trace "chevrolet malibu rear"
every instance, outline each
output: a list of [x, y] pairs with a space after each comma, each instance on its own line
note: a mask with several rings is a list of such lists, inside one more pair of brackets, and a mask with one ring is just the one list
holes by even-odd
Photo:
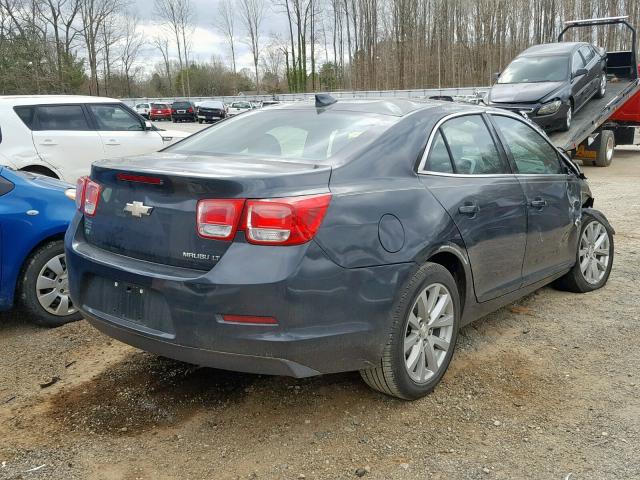
[[[329, 110], [311, 107], [258, 111], [223, 122], [157, 154], [94, 163], [90, 177], [78, 180], [78, 211], [66, 239], [72, 297], [89, 321], [106, 334], [147, 351], [201, 365], [232, 370], [299, 377], [366, 368], [379, 357], [384, 326], [395, 297], [392, 286], [403, 279], [411, 264], [381, 264], [377, 261], [366, 268], [346, 268], [330, 249], [332, 244], [319, 237], [333, 238], [344, 215], [338, 196], [349, 200], [354, 192], [332, 192], [330, 186], [332, 170], [345, 167], [400, 119], [397, 115]], [[343, 238], [361, 235], [352, 226]], [[378, 224], [373, 223], [376, 244]]]

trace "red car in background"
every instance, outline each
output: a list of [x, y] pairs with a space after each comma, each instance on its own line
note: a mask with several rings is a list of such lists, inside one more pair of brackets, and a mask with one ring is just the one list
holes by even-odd
[[149, 118], [151, 121], [158, 120], [171, 120], [171, 109], [170, 105], [166, 104], [156, 103], [151, 104], [151, 109], [149, 113]]

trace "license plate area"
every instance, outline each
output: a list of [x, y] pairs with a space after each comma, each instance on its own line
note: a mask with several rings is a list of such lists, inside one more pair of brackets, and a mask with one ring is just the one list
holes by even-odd
[[137, 323], [143, 323], [145, 310], [144, 306], [145, 300], [144, 296], [145, 288], [128, 283], [118, 282], [114, 282], [113, 287], [113, 314], [121, 318]]
[[177, 113], [186, 113], [186, 110], [178, 110]]

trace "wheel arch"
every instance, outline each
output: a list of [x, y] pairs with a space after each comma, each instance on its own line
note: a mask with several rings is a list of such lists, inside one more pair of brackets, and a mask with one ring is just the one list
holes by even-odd
[[16, 288], [14, 288], [14, 292], [20, 287], [19, 283], [23, 276], [29, 261], [35, 252], [48, 243], [55, 241], [64, 241], [65, 231], [59, 232], [52, 233], [42, 239], [37, 243], [33, 245], [24, 257], [21, 264], [16, 277]]
[[43, 165], [33, 164], [20, 168], [21, 171], [25, 171], [37, 174], [39, 174], [55, 178], [60, 180], [59, 174], [52, 169]]

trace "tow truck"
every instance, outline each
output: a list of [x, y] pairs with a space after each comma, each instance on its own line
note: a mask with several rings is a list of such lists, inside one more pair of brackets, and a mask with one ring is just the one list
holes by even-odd
[[636, 54], [637, 37], [635, 28], [628, 22], [629, 16], [610, 17], [567, 21], [558, 38], [559, 42], [563, 41], [565, 35], [570, 29], [607, 25], [622, 25], [631, 31], [631, 50], [625, 51], [607, 52], [607, 65], [606, 69], [608, 80], [606, 95], [600, 100], [592, 99], [574, 116], [571, 128], [566, 132], [555, 132], [547, 134], [553, 143], [574, 158], [581, 160], [584, 164], [605, 167], [609, 166], [613, 159], [615, 145], [640, 145], [640, 84]]

